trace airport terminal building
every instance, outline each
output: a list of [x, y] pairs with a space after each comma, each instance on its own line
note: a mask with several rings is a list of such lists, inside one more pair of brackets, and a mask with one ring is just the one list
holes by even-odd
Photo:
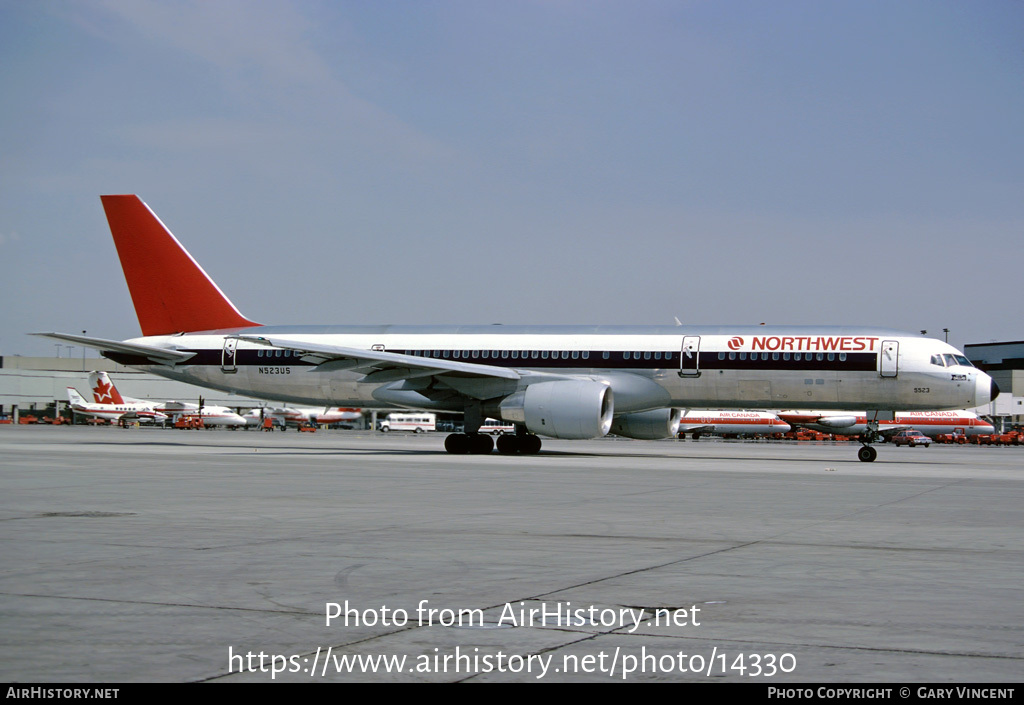
[[998, 385], [1001, 391], [1000, 396], [988, 405], [977, 410], [979, 414], [992, 417], [996, 421], [1012, 424], [1024, 424], [1024, 340], [1013, 342], [996, 342], [964, 345], [964, 352], [974, 365], [988, 373]]

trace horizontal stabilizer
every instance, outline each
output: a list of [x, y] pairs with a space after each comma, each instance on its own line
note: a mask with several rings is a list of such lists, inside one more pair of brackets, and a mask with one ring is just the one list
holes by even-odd
[[36, 335], [73, 343], [98, 350], [102, 352], [110, 352], [141, 356], [148, 358], [157, 364], [177, 364], [185, 362], [195, 356], [196, 352], [185, 352], [152, 346], [129, 343], [118, 341], [75, 335], [55, 333], [32, 333]]

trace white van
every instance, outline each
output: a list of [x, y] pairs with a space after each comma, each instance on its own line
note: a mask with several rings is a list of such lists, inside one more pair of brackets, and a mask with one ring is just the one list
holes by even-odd
[[436, 430], [436, 414], [420, 412], [418, 413], [391, 413], [380, 423], [379, 428], [380, 432], [401, 431], [411, 431], [418, 433]]

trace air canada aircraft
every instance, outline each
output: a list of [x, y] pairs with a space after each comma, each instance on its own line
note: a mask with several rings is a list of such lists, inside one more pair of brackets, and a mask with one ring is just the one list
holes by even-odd
[[287, 427], [295, 427], [309, 424], [320, 425], [359, 421], [362, 417], [362, 411], [358, 409], [335, 407], [265, 407], [251, 411], [243, 417], [249, 425], [261, 424], [264, 419], [269, 418], [275, 423]]
[[136, 420], [142, 423], [152, 423], [166, 421], [168, 416], [154, 409], [148, 404], [136, 400], [126, 401], [120, 399], [116, 402], [101, 402], [89, 403], [74, 387], [67, 387], [69, 403], [74, 412], [109, 421]]
[[[495, 441], [477, 430], [487, 417], [513, 422], [518, 432], [498, 439], [499, 453], [539, 453], [542, 436], [566, 439], [596, 438], [611, 432], [639, 439], [670, 438], [681, 408], [794, 408], [871, 410], [870, 429], [897, 410], [959, 409], [988, 404], [999, 392], [992, 379], [943, 341], [883, 329], [839, 327], [711, 326], [272, 326], [258, 324], [242, 315], [153, 212], [136, 195], [110, 195], [101, 198], [142, 330], [142, 337], [121, 341], [55, 333], [41, 335], [98, 349], [107, 358], [169, 378], [224, 391], [303, 405], [423, 409], [463, 413], [465, 432], [448, 435], [444, 446], [449, 453], [491, 453]], [[858, 458], [868, 462], [876, 458], [870, 430]]]
[[697, 410], [690, 410], [680, 419], [679, 432], [683, 434], [689, 433], [695, 441], [701, 434], [745, 435], [756, 435], [782, 434], [791, 431], [791, 425], [772, 413], [761, 411]]
[[158, 404], [155, 409], [174, 418], [185, 417], [201, 420], [204, 426], [222, 426], [232, 428], [244, 428], [247, 424], [245, 418], [231, 409], [223, 406], [200, 405], [188, 402], [172, 401], [168, 401]]
[[206, 426], [244, 427], [246, 423], [244, 418], [227, 407], [221, 406], [200, 405], [188, 402], [173, 401], [155, 402], [122, 396], [105, 371], [95, 371], [90, 374], [90, 384], [96, 405], [109, 404], [149, 409], [161, 414], [161, 420], [185, 415], [200, 418]]
[[[878, 433], [887, 439], [902, 430], [915, 429], [932, 438], [941, 434], [959, 433], [968, 436], [995, 433], [994, 426], [972, 412], [964, 410], [947, 411], [909, 412], [896, 412], [893, 419], [879, 421]], [[838, 433], [846, 435], [860, 435], [867, 430], [867, 415], [863, 412], [848, 412], [795, 410], [779, 412], [778, 416], [791, 424], [826, 433]]]

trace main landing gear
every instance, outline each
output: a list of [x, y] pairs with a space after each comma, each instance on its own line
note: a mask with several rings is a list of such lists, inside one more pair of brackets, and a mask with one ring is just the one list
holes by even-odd
[[[495, 447], [495, 441], [490, 435], [478, 433], [453, 433], [445, 438], [445, 448], [448, 453], [455, 454], [490, 454]], [[498, 436], [496, 444], [498, 453], [508, 455], [521, 454], [525, 455], [536, 454], [540, 451], [542, 443], [539, 437], [533, 434], [521, 433], [517, 431], [517, 435], [504, 435]]]
[[445, 448], [448, 453], [455, 454], [487, 454], [491, 453], [494, 447], [494, 442], [490, 435], [475, 433], [453, 433], [446, 437], [445, 442]]
[[498, 438], [497, 445], [498, 452], [502, 454], [517, 454], [530, 455], [539, 453], [542, 443], [539, 437], [533, 434], [526, 434], [518, 435], [504, 435]]

